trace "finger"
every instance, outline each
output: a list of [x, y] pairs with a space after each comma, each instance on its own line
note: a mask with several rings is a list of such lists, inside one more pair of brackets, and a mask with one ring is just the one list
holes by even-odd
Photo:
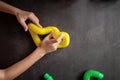
[[63, 37], [63, 34], [60, 34], [58, 38], [53, 40], [52, 43], [55, 43], [53, 45], [57, 47], [61, 41]]
[[20, 22], [20, 23], [23, 27], [26, 32], [28, 29], [28, 27], [24, 20], [22, 20], [18, 22]]
[[52, 42], [53, 46], [57, 47], [61, 41], [63, 37], [63, 33], [62, 35], [61, 33], [57, 39], [51, 39], [51, 44]]
[[37, 16], [35, 16], [34, 14], [30, 16], [29, 19], [38, 26], [42, 28], [42, 27], [39, 23], [39, 18], [38, 20]]
[[60, 44], [56, 41], [56, 42], [53, 43], [53, 46], [56, 47]]
[[45, 39], [51, 39], [53, 36], [53, 32], [52, 32], [46, 36]]
[[41, 29], [42, 27], [41, 23], [40, 25], [39, 23], [39, 21], [37, 24]]
[[56, 39], [58, 43], [60, 43], [64, 35], [62, 34], [61, 33], [57, 39]]
[[42, 25], [38, 24], [37, 24], [41, 29], [42, 27]]
[[55, 39], [51, 39], [51, 43], [56, 43], [59, 42]]

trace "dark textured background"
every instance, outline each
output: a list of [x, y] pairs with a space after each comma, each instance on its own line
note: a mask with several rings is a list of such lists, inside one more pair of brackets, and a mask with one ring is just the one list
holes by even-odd
[[[92, 2], [88, 0], [79, 0], [73, 1], [75, 0], [67, 1], [69, 2], [63, 0], [61, 1], [38, 0], [37, 0], [3, 0], [6, 2], [12, 5], [22, 9], [34, 12], [39, 19], [40, 19], [40, 23], [44, 26], [52, 25], [56, 26], [61, 30], [68, 32], [70, 34], [71, 40], [69, 47], [62, 49], [60, 49], [55, 52], [52, 53], [54, 54], [49, 54], [44, 57], [36, 63], [34, 65], [21, 75], [14, 80], [42, 80], [41, 77], [44, 73], [48, 72], [49, 73], [53, 76], [55, 80], [82, 80], [83, 73], [85, 70], [92, 69], [98, 70], [104, 74], [104, 80], [120, 80], [120, 61], [119, 63], [120, 57], [120, 2], [119, 0], [115, 2]], [[31, 52], [35, 49], [35, 46], [28, 32], [26, 33], [21, 26], [17, 21], [15, 17], [9, 14], [6, 14], [1, 12], [0, 15], [0, 68], [3, 69], [17, 62], [27, 56]]]

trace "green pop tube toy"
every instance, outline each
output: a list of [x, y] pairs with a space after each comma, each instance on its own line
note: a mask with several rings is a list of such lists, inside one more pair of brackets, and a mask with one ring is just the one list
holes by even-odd
[[47, 73], [45, 73], [43, 77], [45, 80], [54, 80], [52, 76], [51, 76]]
[[84, 75], [83, 78], [83, 80], [90, 80], [91, 77], [96, 78], [99, 80], [102, 80], [104, 76], [101, 72], [94, 70], [87, 70]]

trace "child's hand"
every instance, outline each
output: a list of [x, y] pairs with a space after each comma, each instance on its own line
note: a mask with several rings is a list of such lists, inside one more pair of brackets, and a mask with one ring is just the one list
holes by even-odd
[[24, 22], [28, 19], [32, 21], [32, 22], [41, 27], [43, 27], [39, 24], [39, 20], [36, 15], [32, 12], [25, 11], [21, 10], [19, 10], [16, 15], [17, 18], [19, 22], [23, 27], [26, 32], [28, 29], [28, 27], [26, 23]]
[[54, 36], [52, 34], [54, 33], [52, 32], [47, 36], [46, 36], [42, 42], [41, 41], [40, 47], [45, 50], [46, 53], [52, 52], [58, 49], [57, 48], [57, 47], [61, 41], [63, 37], [63, 34], [61, 34], [57, 39], [51, 38]]

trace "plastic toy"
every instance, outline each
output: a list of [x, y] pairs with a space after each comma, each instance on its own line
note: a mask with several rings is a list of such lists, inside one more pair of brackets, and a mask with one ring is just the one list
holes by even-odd
[[91, 77], [96, 78], [99, 80], [102, 80], [104, 76], [103, 74], [98, 71], [94, 70], [87, 70], [84, 75], [83, 78], [83, 80], [90, 80]]
[[54, 80], [52, 76], [51, 76], [47, 73], [45, 73], [43, 77], [45, 80]]
[[39, 46], [41, 42], [41, 40], [39, 36], [40, 35], [44, 35], [50, 33], [52, 30], [53, 32], [53, 37], [56, 38], [62, 33], [64, 35], [62, 41], [58, 46], [58, 48], [64, 48], [68, 46], [70, 42], [70, 38], [68, 33], [66, 32], [60, 32], [59, 29], [53, 26], [48, 26], [44, 28], [41, 28], [36, 25], [32, 23], [30, 23], [28, 24], [29, 30], [29, 31], [31, 35], [36, 46]]

